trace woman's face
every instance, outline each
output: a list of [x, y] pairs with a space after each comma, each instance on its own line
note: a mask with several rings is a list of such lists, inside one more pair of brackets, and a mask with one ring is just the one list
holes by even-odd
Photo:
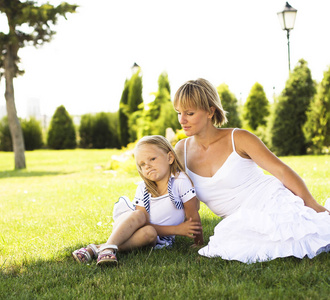
[[182, 127], [182, 128], [187, 136], [192, 136], [198, 134], [206, 128], [210, 123], [212, 124], [211, 120], [213, 115], [206, 111], [201, 109], [194, 108], [190, 108], [184, 109], [179, 106], [174, 109], [177, 111], [178, 115], [178, 119]]

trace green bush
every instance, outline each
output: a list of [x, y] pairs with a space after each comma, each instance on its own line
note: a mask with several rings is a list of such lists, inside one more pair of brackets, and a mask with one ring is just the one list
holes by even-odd
[[109, 119], [106, 113], [102, 112], [97, 114], [96, 114], [94, 119], [93, 128], [92, 133], [93, 131], [93, 148], [101, 149], [104, 148], [110, 148], [111, 140], [111, 135], [110, 128]]
[[[25, 148], [27, 150], [31, 150], [40, 149], [43, 143], [42, 140], [42, 131], [40, 123], [34, 118], [30, 118], [29, 120], [23, 119], [20, 120], [23, 133]], [[12, 141], [9, 127], [8, 118], [4, 117], [0, 123], [0, 151], [13, 151]]]
[[11, 136], [9, 127], [8, 118], [9, 117], [4, 117], [0, 122], [0, 151], [12, 151], [13, 149]]
[[41, 148], [43, 144], [42, 137], [42, 131], [40, 123], [34, 118], [30, 118], [29, 120], [21, 120], [21, 124], [23, 132], [25, 147], [26, 150], [32, 150], [39, 149]]
[[93, 148], [93, 116], [90, 114], [84, 114], [86, 115], [82, 115], [79, 128], [79, 137], [80, 135], [79, 147], [88, 149]]
[[74, 149], [76, 146], [76, 134], [74, 126], [72, 119], [68, 113], [63, 105], [57, 108], [52, 118], [48, 133], [47, 142], [48, 146], [53, 149]]
[[82, 148], [94, 148], [98, 149], [109, 148], [120, 148], [119, 136], [118, 131], [118, 113], [106, 113], [102, 112], [95, 115], [87, 114], [82, 116], [79, 129], [80, 141], [79, 146]]

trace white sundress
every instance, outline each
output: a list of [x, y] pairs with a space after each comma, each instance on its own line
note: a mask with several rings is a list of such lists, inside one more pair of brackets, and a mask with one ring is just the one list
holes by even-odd
[[253, 160], [243, 158], [235, 151], [234, 138], [235, 128], [232, 132], [232, 139], [233, 151], [221, 168], [211, 177], [203, 177], [194, 173], [187, 168], [186, 157], [186, 139], [184, 153], [186, 171], [194, 183], [197, 197], [209, 207], [215, 214], [224, 218], [214, 229], [214, 235], [210, 237], [209, 244], [198, 251], [200, 255], [208, 257], [220, 257], [227, 260], [235, 260], [247, 263], [253, 263], [259, 261], [266, 261], [281, 257], [294, 256], [300, 258], [307, 256], [311, 258], [322, 252], [330, 252], [330, 216], [328, 212], [318, 213], [305, 205], [302, 199], [295, 195], [289, 190], [276, 178], [270, 175], [265, 175]]

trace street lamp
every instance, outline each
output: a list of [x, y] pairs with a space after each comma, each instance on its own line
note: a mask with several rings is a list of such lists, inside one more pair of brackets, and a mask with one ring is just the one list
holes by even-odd
[[289, 73], [290, 71], [290, 40], [289, 42], [290, 30], [292, 30], [294, 28], [295, 18], [296, 18], [297, 10], [292, 7], [287, 1], [283, 11], [277, 13], [282, 29], [287, 31], [288, 49], [288, 57]]

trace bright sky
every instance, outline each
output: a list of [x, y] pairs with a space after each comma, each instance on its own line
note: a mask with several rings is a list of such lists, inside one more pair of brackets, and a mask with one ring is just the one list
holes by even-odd
[[[52, 116], [59, 105], [64, 105], [72, 116], [92, 112], [100, 112], [117, 111], [125, 79], [131, 76], [131, 68], [134, 62], [141, 66], [143, 74], [143, 95], [146, 102], [152, 101], [154, 97], [149, 94], [156, 92], [158, 76], [164, 71], [168, 73], [173, 96], [178, 87], [187, 80], [203, 77], [210, 81], [216, 86], [226, 83], [239, 100], [245, 101], [254, 83], [259, 82], [264, 88], [269, 100], [272, 101], [274, 89], [278, 95], [282, 90], [288, 77], [288, 64], [286, 31], [281, 30], [277, 14], [286, 5], [284, 0], [169, 0], [165, 1], [153, 0], [66, 0], [71, 4], [75, 3], [81, 6], [76, 14], [67, 14], [68, 20], [62, 19], [55, 28], [57, 32], [52, 42], [39, 49], [29, 47], [19, 51], [26, 74], [15, 80], [15, 93], [18, 115], [25, 118], [28, 102], [32, 99], [39, 99], [42, 114]], [[291, 57], [291, 70], [295, 66], [300, 58], [305, 58], [315, 80], [321, 81], [325, 70], [330, 66], [330, 0], [289, 0], [290, 5], [298, 10], [295, 26], [290, 35]], [[0, 106], [5, 105], [4, 92], [4, 80], [1, 81]], [[48, 1], [54, 5], [62, 1]], [[4, 30], [3, 21], [0, 28]]]

